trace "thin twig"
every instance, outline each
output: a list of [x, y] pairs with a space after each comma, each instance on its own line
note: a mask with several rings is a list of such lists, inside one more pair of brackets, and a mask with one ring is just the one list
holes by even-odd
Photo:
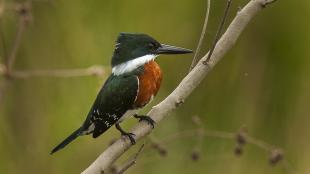
[[209, 137], [225, 139], [234, 139], [235, 137], [235, 133], [221, 131], [215, 130], [206, 130], [199, 128], [194, 128], [196, 129], [191, 129], [179, 132], [176, 133], [168, 136], [160, 140], [161, 144], [166, 144], [172, 141], [174, 141], [181, 138], [190, 137], [195, 137], [197, 136], [197, 132], [200, 131], [202, 132], [202, 136], [205, 137]]
[[288, 171], [289, 174], [296, 174], [300, 172], [298, 171], [292, 167], [292, 165], [285, 157], [283, 160], [284, 168], [287, 172]]
[[3, 75], [4, 74], [6, 70], [6, 66], [4, 64], [0, 64], [0, 75]]
[[[237, 133], [231, 132], [222, 131], [214, 130], [206, 130], [201, 127], [193, 129], [192, 129], [179, 132], [176, 133], [166, 137], [160, 140], [156, 140], [156, 145], [161, 146], [166, 145], [171, 142], [175, 142], [176, 140], [180, 140], [180, 138], [189, 138], [187, 137], [197, 138], [197, 131], [202, 138], [207, 137], [222, 139], [229, 140], [235, 140], [239, 143], [244, 144], [242, 145], [248, 144], [252, 145], [266, 152], [270, 155], [269, 158], [269, 162], [271, 165], [275, 165], [279, 163], [281, 161], [283, 161], [283, 165], [285, 170], [288, 174], [295, 174], [297, 173], [295, 169], [294, 169], [286, 158], [284, 158], [284, 152], [280, 149], [262, 140], [253, 137], [249, 135], [245, 132], [243, 128], [240, 129]], [[192, 158], [194, 161], [198, 159], [200, 155], [200, 152], [198, 148], [197, 154], [192, 153]], [[196, 149], [197, 150], [195, 146], [194, 153]], [[236, 155], [240, 155], [242, 154], [238, 154]]]
[[16, 57], [17, 51], [20, 45], [22, 36], [23, 33], [25, 28], [25, 24], [22, 18], [19, 18], [17, 30], [13, 44], [12, 49], [11, 49], [7, 58], [7, 70], [9, 74], [12, 70], [12, 67], [16, 59]]
[[204, 128], [202, 127], [201, 120], [199, 116], [193, 116], [192, 119], [193, 124], [197, 127], [196, 136], [194, 136], [198, 139], [195, 141], [197, 141], [193, 149], [191, 156], [192, 160], [195, 161], [199, 160], [203, 145], [204, 135]]
[[278, 0], [266, 0], [264, 4], [261, 6], [265, 7], [270, 4], [274, 3]]
[[275, 147], [259, 139], [251, 137], [252, 136], [246, 135], [245, 138], [246, 138], [248, 143], [251, 144], [253, 144], [260, 148], [265, 150], [269, 152], [270, 152], [275, 149]]
[[18, 21], [17, 29], [16, 33], [11, 50], [10, 51], [8, 54], [6, 65], [7, 67], [7, 74], [9, 77], [12, 72], [12, 67], [16, 59], [16, 56], [21, 43], [22, 36], [27, 24], [31, 18], [30, 12], [31, 8], [31, 1], [20, 4], [19, 4], [16, 9], [19, 16]]
[[219, 39], [222, 32], [222, 30], [225, 24], [227, 16], [228, 16], [228, 12], [231, 5], [232, 0], [227, 0], [226, 8], [225, 8], [223, 17], [222, 18], [221, 22], [215, 36], [214, 40], [212, 44], [212, 46], [208, 54], [207, 59], [202, 63], [206, 64], [208, 63], [212, 55], [216, 45]]
[[203, 27], [200, 37], [197, 47], [195, 51], [195, 53], [189, 70], [190, 72], [193, 69], [197, 62], [198, 56], [199, 53], [203, 42], [207, 27], [208, 23], [209, 16], [210, 10], [210, 1], [212, 0], [207, 0], [207, 9], [206, 13]]
[[0, 15], [0, 37], [1, 41], [0, 41], [2, 46], [3, 52], [2, 50], [3, 54], [2, 56], [5, 58], [7, 58], [7, 50], [5, 41], [5, 37], [2, 25], [3, 21], [2, 20]]
[[131, 167], [136, 164], [138, 157], [141, 153], [143, 149], [145, 146], [145, 144], [142, 144], [138, 151], [136, 152], [132, 158], [131, 158], [124, 164], [120, 167], [117, 167], [116, 171], [113, 172], [116, 174], [122, 174], [126, 171]]
[[5, 1], [4, 0], [0, 0], [0, 20], [5, 10]]
[[[5, 58], [7, 57], [7, 53], [5, 41], [3, 29], [3, 23], [2, 16], [4, 13], [6, 5], [4, 0], [0, 0], [0, 43], [1, 41], [3, 55], [2, 55], [5, 62]], [[4, 94], [6, 84], [6, 80], [1, 79], [0, 84], [0, 105], [1, 105]], [[6, 73], [6, 66], [4, 64], [0, 64], [0, 75]]]
[[[161, 143], [166, 144], [171, 141], [175, 141], [176, 139], [188, 137], [196, 137], [197, 135], [197, 131], [201, 131], [202, 132], [202, 136], [206, 137], [210, 137], [224, 139], [233, 139], [233, 141], [236, 137], [236, 133], [230, 132], [221, 131], [215, 130], [206, 130], [199, 128], [195, 128], [197, 129], [192, 129], [179, 132], [176, 133], [164, 138], [164, 139], [161, 140]], [[251, 135], [246, 135], [246, 139], [248, 144], [251, 144], [256, 146], [266, 151], [270, 152], [275, 149], [275, 147], [261, 140], [250, 136]]]
[[159, 143], [160, 141], [152, 135], [151, 137], [151, 134], [148, 138], [148, 139], [150, 142], [150, 147], [157, 151], [158, 152], [160, 156], [166, 156], [168, 151], [167, 150], [161, 143]]
[[14, 78], [21, 78], [40, 77], [60, 77], [64, 78], [71, 77], [92, 76], [101, 76], [103, 75], [105, 71], [105, 66], [95, 65], [87, 68], [71, 69], [64, 69], [44, 70], [38, 70], [18, 71], [16, 70], [10, 75]]
[[6, 83], [6, 79], [4, 79], [0, 81], [0, 106], [2, 104], [2, 100], [4, 97], [6, 88], [8, 87], [5, 87], [9, 84]]
[[[177, 139], [187, 137], [196, 137], [197, 135], [197, 131], [201, 131], [202, 132], [202, 136], [206, 137], [210, 137], [224, 139], [233, 139], [233, 141], [236, 137], [236, 133], [230, 132], [221, 131], [215, 130], [205, 130], [200, 128], [196, 128], [196, 129], [187, 130], [176, 133], [164, 138], [164, 139], [161, 140], [161, 143], [165, 144], [171, 141], [175, 141]], [[270, 152], [277, 148], [274, 147], [274, 146], [267, 143], [259, 139], [258, 139], [246, 134], [245, 137], [247, 141], [248, 144], [256, 145], [255, 146], [268, 152]]]

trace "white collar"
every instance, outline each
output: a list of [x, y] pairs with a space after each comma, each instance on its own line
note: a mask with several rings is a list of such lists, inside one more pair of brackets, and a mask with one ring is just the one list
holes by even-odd
[[134, 70], [142, 65], [143, 65], [155, 59], [158, 55], [152, 54], [148, 54], [150, 55], [145, 55], [128, 61], [117, 65], [112, 68], [112, 73], [117, 76], [126, 73], [130, 72]]

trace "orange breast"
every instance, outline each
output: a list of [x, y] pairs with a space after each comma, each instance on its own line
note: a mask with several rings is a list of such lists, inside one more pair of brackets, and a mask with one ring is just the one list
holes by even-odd
[[139, 79], [139, 89], [137, 98], [136, 98], [134, 106], [137, 107], [142, 107], [146, 105], [157, 93], [160, 87], [162, 79], [162, 73], [160, 68], [158, 64], [154, 61], [150, 61], [150, 62], [144, 65], [144, 70], [142, 74], [138, 77]]

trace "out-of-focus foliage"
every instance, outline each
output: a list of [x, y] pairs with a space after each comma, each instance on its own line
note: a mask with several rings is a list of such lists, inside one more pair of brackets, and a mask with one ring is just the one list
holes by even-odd
[[[20, 70], [88, 67], [94, 64], [107, 66], [104, 77], [45, 78], [12, 79], [6, 86], [0, 107], [0, 171], [7, 174], [26, 173], [44, 173], [48, 174], [77, 173], [86, 168], [107, 146], [112, 138], [119, 137], [119, 133], [113, 128], [96, 140], [89, 136], [81, 137], [63, 150], [52, 156], [48, 154], [52, 148], [81, 124], [100, 87], [110, 71], [109, 66], [116, 36], [123, 31], [148, 33], [160, 41], [166, 43], [194, 49], [197, 43], [203, 23], [206, 6], [206, 0], [158, 0], [154, 1], [136, 0], [127, 1], [105, 0], [49, 0], [34, 0], [32, 4], [33, 21], [25, 30], [14, 68]], [[310, 39], [310, 0], [290, 1], [280, 0], [259, 14], [249, 25], [236, 45], [215, 68], [198, 88], [181, 107], [159, 125], [153, 134], [159, 139], [183, 130], [192, 129], [191, 116], [199, 114], [204, 128], [235, 132], [244, 124], [250, 134], [283, 149], [293, 168], [301, 173], [309, 173], [310, 153], [310, 113], [309, 109], [310, 97], [310, 55], [309, 51]], [[137, 164], [127, 172], [138, 174], [143, 173], [156, 174], [219, 173], [284, 174], [288, 171], [280, 164], [274, 167], [268, 166], [268, 155], [262, 150], [250, 145], [245, 147], [244, 155], [237, 157], [232, 153], [236, 142], [212, 138], [204, 138], [200, 160], [193, 162], [190, 157], [195, 141], [194, 137], [176, 139], [167, 144], [168, 153], [166, 157], [161, 157], [153, 149], [145, 149], [139, 158]], [[158, 61], [165, 73], [162, 87], [153, 104], [158, 102], [170, 93], [187, 73], [191, 62], [191, 55], [182, 56], [161, 56]], [[208, 50], [223, 11], [225, 0], [213, 0], [212, 3], [210, 20], [202, 55]], [[17, 16], [13, 10], [5, 10], [1, 17], [1, 25], [7, 49], [10, 50], [16, 31]], [[229, 20], [235, 16], [239, 6], [243, 6], [249, 0], [234, 0]], [[1, 0], [0, 9], [18, 1]], [[129, 128], [137, 121], [133, 119], [123, 122], [124, 128]], [[1, 42], [0, 55], [3, 64], [4, 49]], [[146, 112], [150, 106], [141, 112]]]

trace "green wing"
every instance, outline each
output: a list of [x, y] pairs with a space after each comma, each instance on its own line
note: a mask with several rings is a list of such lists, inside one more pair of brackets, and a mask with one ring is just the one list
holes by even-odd
[[[135, 100], [138, 92], [138, 77], [135, 75], [123, 75], [117, 76], [111, 75], [106, 82], [100, 91], [93, 105], [83, 126], [84, 130], [88, 133], [93, 133], [94, 138], [100, 135], [114, 124], [124, 115], [127, 110], [132, 109]], [[94, 124], [94, 128], [90, 125]], [[92, 128], [94, 130], [88, 130]]]

